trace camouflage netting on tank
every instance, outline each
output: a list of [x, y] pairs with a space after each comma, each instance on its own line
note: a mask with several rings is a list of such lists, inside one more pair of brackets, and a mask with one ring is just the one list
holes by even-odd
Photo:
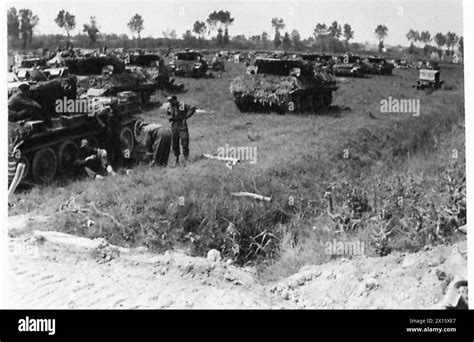
[[70, 73], [78, 75], [85, 75], [102, 74], [102, 68], [109, 65], [112, 65], [114, 69], [113, 71], [115, 75], [116, 74], [123, 72], [125, 68], [124, 62], [116, 57], [110, 56], [105, 56], [101, 57], [95, 57], [73, 58], [65, 58], [63, 62], [69, 69]]
[[69, 99], [75, 99], [77, 94], [76, 77], [72, 76], [67, 78], [60, 78], [40, 83], [31, 87], [30, 92], [30, 97], [41, 105], [43, 109], [46, 113], [54, 113], [56, 109], [56, 100], [61, 99], [65, 97]]
[[293, 91], [299, 89], [301, 86], [296, 78], [292, 76], [283, 76], [263, 75], [265, 76], [257, 75], [243, 75], [245, 76], [240, 76], [231, 82], [230, 89], [232, 93], [240, 93], [242, 97], [248, 95], [253, 97], [255, 102], [258, 102], [262, 104], [277, 105], [287, 103], [289, 94]]

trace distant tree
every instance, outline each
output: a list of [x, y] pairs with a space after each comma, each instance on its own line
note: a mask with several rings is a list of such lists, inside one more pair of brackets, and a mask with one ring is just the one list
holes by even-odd
[[343, 35], [347, 43], [354, 37], [354, 32], [349, 24], [346, 23], [343, 28]]
[[327, 27], [326, 24], [324, 24], [318, 23], [315, 28], [313, 34], [315, 38], [315, 42], [320, 41], [321, 43], [321, 52], [324, 52], [325, 41], [329, 35], [329, 32]]
[[427, 55], [431, 52], [431, 48], [428, 43], [432, 41], [431, 36], [431, 34], [427, 31], [422, 31], [420, 34], [420, 41], [424, 43], [424, 45], [423, 50], [425, 55]]
[[15, 7], [11, 7], [7, 12], [7, 33], [8, 37], [17, 40], [20, 38], [20, 22], [18, 17], [18, 13]]
[[75, 16], [67, 11], [63, 10], [60, 10], [55, 20], [56, 24], [62, 29], [65, 30], [66, 34], [69, 40], [70, 34], [70, 32], [75, 29], [76, 25]]
[[248, 45], [249, 39], [248, 41], [244, 34], [240, 34], [233, 37], [232, 40], [233, 45], [240, 49], [243, 49], [248, 47]]
[[39, 20], [38, 16], [33, 14], [33, 12], [29, 9], [19, 9], [19, 30], [23, 49], [25, 49], [28, 43], [32, 41], [33, 33], [35, 26], [38, 24]]
[[182, 39], [186, 42], [188, 42], [192, 40], [193, 38], [192, 31], [190, 30], [186, 30], [184, 34], [182, 35]]
[[206, 21], [209, 27], [209, 33], [212, 31], [217, 30], [217, 34], [216, 39], [218, 45], [228, 44], [229, 40], [228, 27], [233, 24], [234, 20], [231, 16], [230, 12], [221, 10], [219, 11], [214, 11], [210, 13]]
[[442, 48], [446, 43], [446, 38], [442, 33], [438, 33], [434, 36], [434, 40], [437, 46], [438, 50], [438, 54], [441, 59], [442, 56]]
[[342, 30], [340, 25], [338, 25], [337, 21], [334, 21], [328, 29], [329, 33], [329, 35], [331, 38], [338, 39], [340, 38], [342, 34]]
[[262, 44], [264, 48], [267, 48], [269, 39], [269, 34], [264, 31], [263, 33], [262, 31], [261, 38]]
[[420, 34], [420, 41], [421, 41], [426, 44], [425, 45], [432, 41], [431, 37], [431, 33], [430, 35], [429, 31], [422, 31]]
[[379, 52], [382, 52], [384, 48], [384, 40], [385, 38], [388, 34], [388, 29], [385, 25], [379, 24], [374, 31], [377, 38], [379, 40], [378, 49]]
[[280, 30], [284, 29], [285, 28], [285, 24], [283, 19], [281, 18], [273, 17], [271, 21], [272, 26], [275, 30], [274, 43], [275, 48], [277, 48], [280, 46], [281, 42], [281, 37]]
[[454, 33], [450, 31], [446, 34], [446, 45], [448, 49], [449, 52], [450, 50], [450, 55], [454, 54], [453, 53], [454, 46], [456, 45], [459, 39], [459, 37]]
[[140, 39], [140, 34], [144, 27], [144, 21], [140, 14], [135, 14], [130, 20], [127, 24], [127, 26], [133, 34], [133, 33], [137, 33], [137, 38]]
[[459, 39], [458, 43], [458, 47], [461, 54], [464, 55], [463, 37], [462, 35]]
[[292, 43], [293, 46], [295, 50], [299, 51], [304, 49], [304, 45], [301, 40], [301, 37], [299, 33], [296, 29], [293, 29], [290, 35]]
[[283, 50], [288, 51], [286, 50], [291, 50], [292, 46], [292, 44], [290, 36], [288, 32], [285, 32], [285, 33], [282, 40], [282, 46]]
[[173, 28], [172, 30], [166, 29], [166, 31], [162, 31], [162, 34], [164, 38], [169, 39], [177, 39], [177, 35], [175, 30]]
[[278, 49], [281, 45], [282, 43], [281, 36], [280, 32], [276, 32], [273, 40], [273, 45], [275, 49]]
[[249, 37], [249, 41], [254, 47], [262, 45], [261, 44], [261, 36], [259, 35], [254, 35]]
[[207, 29], [205, 22], [197, 20], [194, 24], [193, 27], [193, 32], [201, 39], [203, 39]]
[[415, 43], [419, 41], [420, 39], [420, 34], [419, 32], [412, 29], [411, 28], [407, 34], [406, 33], [406, 38], [411, 42]]
[[224, 45], [227, 45], [229, 42], [229, 33], [228, 28], [233, 24], [234, 20], [234, 18], [232, 18], [230, 12], [228, 11], [222, 11], [221, 17], [221, 21], [223, 24], [224, 28], [224, 32], [223, 41]]
[[84, 24], [83, 28], [83, 32], [84, 32], [88, 35], [89, 39], [90, 46], [93, 46], [97, 40], [98, 36], [100, 32], [95, 18], [96, 17], [92, 16], [90, 18], [90, 23], [88, 24]]

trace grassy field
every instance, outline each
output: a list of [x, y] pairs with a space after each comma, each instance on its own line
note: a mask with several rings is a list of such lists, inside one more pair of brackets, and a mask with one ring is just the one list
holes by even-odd
[[[461, 238], [454, 229], [465, 222], [465, 146], [463, 69], [457, 66], [441, 69], [441, 78], [446, 82], [443, 89], [427, 94], [410, 87], [417, 81], [417, 70], [395, 70], [394, 76], [380, 76], [364, 79], [342, 79], [334, 96], [334, 107], [317, 115], [241, 114], [233, 103], [229, 85], [232, 79], [245, 71], [245, 65], [229, 63], [219, 78], [201, 80], [181, 79], [189, 90], [179, 98], [206, 111], [197, 114], [189, 121], [191, 144], [191, 163], [184, 167], [152, 168], [140, 164], [128, 175], [124, 173], [102, 180], [76, 180], [69, 183], [35, 187], [17, 194], [10, 215], [34, 211], [55, 216], [50, 229], [91, 237], [104, 237], [113, 244], [133, 246], [146, 246], [158, 252], [173, 248], [186, 250], [193, 255], [203, 255], [213, 247], [238, 264], [257, 263], [263, 281], [289, 275], [307, 263], [324, 263], [334, 256], [324, 254], [324, 243], [333, 239], [363, 241], [368, 255], [383, 255], [393, 250], [417, 251], [427, 244], [445, 243]], [[258, 151], [256, 164], [245, 161], [230, 169], [221, 162], [200, 158], [203, 153], [217, 154], [218, 149], [227, 145], [237, 147], [254, 147]], [[335, 234], [336, 225], [327, 215], [327, 201], [323, 195], [328, 188], [333, 189], [336, 210], [346, 213], [355, 212], [359, 223], [353, 231]], [[420, 99], [421, 112], [418, 118], [409, 113], [380, 113], [380, 101], [389, 97], [400, 99]], [[273, 197], [270, 203], [230, 196], [233, 191], [247, 191]], [[142, 115], [149, 121], [168, 124], [165, 113], [158, 109]], [[87, 209], [84, 214], [58, 209], [73, 196], [77, 206]], [[392, 231], [388, 239], [373, 238], [372, 229], [386, 227]], [[453, 219], [445, 211], [459, 211]], [[442, 240], [435, 233], [436, 227], [441, 228]], [[92, 202], [99, 211], [89, 207]]]

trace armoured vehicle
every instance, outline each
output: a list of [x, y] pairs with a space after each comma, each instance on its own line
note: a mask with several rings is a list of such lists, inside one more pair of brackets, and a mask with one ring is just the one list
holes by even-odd
[[19, 71], [23, 69], [24, 70], [29, 70], [34, 68], [37, 67], [41, 68], [46, 66], [46, 60], [45, 58], [33, 56], [19, 54], [14, 56], [14, 64], [12, 67], [12, 71], [18, 74]]
[[123, 72], [125, 68], [125, 64], [122, 60], [117, 57], [113, 56], [91, 56], [89, 57], [67, 57], [65, 58], [61, 57], [53, 62], [47, 62], [50, 64], [58, 64], [62, 66], [68, 67], [69, 73], [76, 75], [94, 75], [101, 74], [103, 68], [109, 66], [113, 66], [113, 73], [119, 73]]
[[127, 55], [125, 59], [125, 63], [128, 64], [144, 67], [153, 67], [158, 66], [159, 63], [161, 59], [159, 55], [146, 53], [147, 54], [136, 54], [132, 53]]
[[394, 68], [394, 65], [388, 62], [383, 58], [371, 56], [369, 56], [363, 60], [364, 65], [365, 63], [367, 73], [371, 74], [380, 75], [391, 75]]
[[141, 68], [134, 66], [129, 66], [124, 72], [117, 74], [110, 74], [106, 73], [101, 75], [94, 75], [86, 77], [81, 77], [78, 82], [79, 92], [81, 94], [88, 93], [86, 94], [97, 96], [116, 96], [118, 93], [126, 91], [132, 91], [136, 93], [140, 104], [146, 104], [150, 101], [150, 96], [158, 90], [158, 86], [151, 75]]
[[241, 112], [277, 112], [282, 114], [287, 113], [314, 113], [323, 108], [330, 106], [332, 99], [332, 92], [338, 89], [334, 76], [328, 72], [315, 70], [310, 63], [300, 60], [257, 58], [253, 66], [248, 68], [247, 74], [234, 79], [230, 86], [234, 101]]
[[409, 63], [405, 60], [401, 59], [395, 59], [394, 64], [395, 68], [398, 69], [409, 69], [411, 67]]
[[[115, 97], [88, 97], [76, 98], [75, 78], [58, 79], [31, 87], [31, 98], [36, 100], [43, 99], [40, 103], [44, 111], [51, 114], [51, 123], [47, 124], [41, 120], [29, 120], [9, 123], [10, 156], [14, 157], [18, 163], [22, 163], [26, 166], [22, 181], [27, 181], [37, 183], [49, 183], [57, 176], [72, 176], [77, 169], [75, 164], [79, 151], [78, 147], [82, 139], [88, 139], [91, 145], [104, 147], [108, 148], [110, 161], [117, 161], [133, 157], [134, 140], [133, 129], [136, 120], [134, 114], [139, 114], [138, 101], [127, 93], [120, 93]], [[62, 112], [58, 113], [57, 100], [63, 101], [65, 106]], [[49, 92], [49, 96], [44, 96], [44, 92]], [[8, 170], [14, 173], [14, 167]], [[49, 86], [48, 82], [56, 82]]]
[[364, 77], [366, 73], [366, 70], [364, 66], [360, 57], [353, 55], [343, 55], [337, 57], [337, 63], [333, 67], [334, 74], [337, 76], [354, 77]]
[[206, 61], [203, 56], [199, 53], [195, 51], [182, 51], [175, 54], [173, 59], [170, 61], [169, 66], [173, 74], [177, 76], [192, 77], [199, 78], [205, 76], [208, 70], [208, 65]]
[[220, 56], [216, 55], [212, 58], [211, 65], [211, 67], [213, 71], [224, 71], [225, 67], [225, 64], [223, 60]]
[[442, 85], [444, 81], [440, 81], [440, 72], [439, 70], [429, 69], [420, 69], [419, 72], [419, 77], [417, 81], [416, 88], [416, 89], [421, 90], [425, 90], [429, 93], [433, 92], [435, 89], [439, 89]]

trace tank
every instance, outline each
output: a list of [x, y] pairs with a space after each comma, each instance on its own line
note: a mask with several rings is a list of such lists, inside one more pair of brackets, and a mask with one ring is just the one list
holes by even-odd
[[350, 77], [354, 77], [363, 78], [368, 73], [367, 66], [362, 62], [362, 58], [360, 56], [348, 54], [347, 54], [336, 57], [336, 64], [334, 64], [332, 68], [335, 76]]
[[105, 96], [116, 96], [118, 93], [126, 91], [132, 91], [136, 93], [140, 104], [145, 105], [150, 102], [150, 97], [155, 93], [158, 88], [158, 85], [150, 74], [141, 68], [136, 66], [129, 66], [121, 73], [114, 74], [106, 73], [99, 75], [93, 75], [85, 77], [80, 77], [78, 82], [79, 94], [87, 94]]
[[[65, 88], [62, 92], [58, 88], [47, 97], [40, 95], [51, 87], [44, 84], [32, 87], [32, 94], [43, 98], [42, 105], [45, 110], [53, 111], [51, 123], [47, 124], [40, 120], [33, 120], [9, 123], [9, 166], [14, 162], [25, 164], [25, 172], [21, 182], [36, 183], [48, 183], [59, 177], [71, 177], [78, 171], [75, 163], [78, 156], [81, 139], [88, 139], [91, 146], [107, 148], [111, 162], [123, 162], [133, 158], [135, 142], [133, 129], [136, 119], [135, 115], [139, 113], [138, 101], [133, 98], [134, 93], [130, 92], [118, 93], [115, 97], [105, 96], [99, 96], [91, 98], [84, 97], [77, 99], [75, 95], [76, 88]], [[58, 114], [58, 100], [71, 101], [71, 107], [67, 106], [68, 110], [62, 110], [62, 114]], [[78, 103], [86, 103], [87, 107], [78, 108]], [[14, 172], [16, 167], [9, 167], [9, 174]], [[60, 84], [65, 85], [64, 79]]]
[[328, 72], [316, 69], [308, 62], [301, 60], [278, 59], [268, 58], [257, 58], [253, 66], [249, 67], [246, 74], [238, 77], [231, 82], [230, 88], [234, 101], [241, 112], [276, 112], [281, 114], [290, 113], [315, 113], [330, 106], [332, 102], [332, 92], [338, 89], [334, 76]]
[[121, 73], [125, 70], [125, 65], [124, 61], [115, 56], [108, 55], [110, 56], [99, 56], [77, 57], [68, 57], [59, 59], [57, 63], [53, 62], [50, 64], [59, 64], [63, 66], [68, 67], [70, 73], [77, 75], [96, 75], [101, 73], [104, 67], [113, 66], [113, 73]]
[[206, 61], [203, 56], [199, 53], [195, 51], [182, 51], [175, 54], [173, 59], [170, 61], [169, 66], [172, 73], [176, 76], [190, 77], [197, 78], [202, 78], [207, 74], [208, 70], [208, 65]]

